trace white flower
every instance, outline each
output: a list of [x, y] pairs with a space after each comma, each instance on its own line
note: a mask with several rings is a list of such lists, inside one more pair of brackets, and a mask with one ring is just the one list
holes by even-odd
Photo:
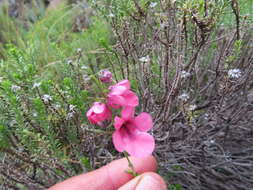
[[67, 63], [69, 65], [71, 65], [73, 61], [72, 60], [68, 60]]
[[231, 153], [229, 152], [225, 152], [224, 155], [225, 160], [227, 161], [231, 161], [232, 160], [231, 155]]
[[87, 82], [88, 80], [89, 82], [90, 78], [88, 75], [84, 74], [83, 77], [83, 81]]
[[88, 67], [84, 65], [85, 66], [83, 66], [80, 68], [84, 70], [88, 69]]
[[3, 80], [3, 77], [0, 77], [0, 84]]
[[163, 22], [163, 23], [160, 24], [161, 29], [165, 29], [163, 28], [168, 27], [168, 23]]
[[12, 120], [12, 122], [11, 120], [9, 124], [11, 128], [12, 127], [16, 124], [17, 124], [17, 121], [16, 120]]
[[50, 95], [46, 94], [42, 96], [42, 98], [45, 103], [49, 103], [49, 101], [52, 101], [52, 97]]
[[242, 74], [241, 73], [240, 69], [230, 69], [228, 72], [229, 79], [230, 78], [237, 78], [241, 77]]
[[78, 53], [81, 53], [82, 51], [81, 47], [80, 49], [79, 47], [77, 50]]
[[150, 58], [148, 54], [146, 57], [142, 57], [138, 60], [140, 61], [143, 62], [149, 62], [150, 60]]
[[40, 83], [34, 83], [32, 89], [37, 88], [42, 84]]
[[182, 93], [178, 98], [183, 101], [187, 101], [190, 97], [189, 98], [189, 94], [185, 93]]
[[66, 118], [67, 120], [71, 120], [74, 116], [75, 113], [73, 112], [69, 112], [71, 113], [68, 113]]
[[112, 18], [116, 16], [112, 13], [108, 13], [110, 14], [107, 16]]
[[73, 110], [77, 107], [76, 106], [71, 104], [69, 105], [69, 109], [71, 112], [75, 112], [75, 110]]
[[35, 112], [31, 115], [33, 115], [33, 117], [37, 117], [39, 115]]
[[216, 140], [210, 139], [205, 141], [204, 140], [204, 144], [209, 147], [216, 142], [214, 141]]
[[194, 104], [192, 105], [190, 105], [188, 109], [191, 111], [193, 111], [198, 107]]
[[11, 89], [13, 92], [17, 92], [17, 91], [21, 90], [21, 87], [16, 85], [12, 85], [11, 88]]
[[58, 110], [60, 107], [61, 109], [61, 105], [57, 104], [53, 105], [54, 109]]
[[191, 74], [188, 72], [183, 70], [181, 73], [181, 78], [188, 78]]
[[157, 4], [157, 2], [151, 2], [150, 5], [151, 8], [154, 8]]
[[210, 114], [206, 113], [204, 115], [204, 120], [208, 120], [209, 119], [209, 115]]

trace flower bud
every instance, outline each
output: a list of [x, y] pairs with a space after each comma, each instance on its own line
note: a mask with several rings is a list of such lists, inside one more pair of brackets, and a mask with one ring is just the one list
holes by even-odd
[[112, 80], [112, 73], [108, 70], [104, 69], [106, 70], [101, 70], [99, 74], [99, 79], [104, 83], [110, 83]]

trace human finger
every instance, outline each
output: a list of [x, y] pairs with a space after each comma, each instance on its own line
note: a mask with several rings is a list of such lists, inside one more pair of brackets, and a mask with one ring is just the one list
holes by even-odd
[[136, 177], [118, 189], [119, 190], [166, 190], [167, 188], [165, 183], [162, 177], [157, 174], [152, 172], [148, 172]]
[[[82, 190], [86, 189], [91, 190], [104, 189], [111, 190], [115, 190], [133, 178], [132, 175], [128, 174], [126, 171], [129, 169], [127, 160], [124, 158], [112, 162], [109, 164], [97, 170], [90, 172], [86, 174], [82, 174], [71, 178], [59, 183], [48, 189], [49, 190]], [[156, 171], [157, 166], [157, 162], [153, 156], [149, 156], [145, 158], [141, 158], [129, 157], [129, 158], [133, 164], [136, 171], [139, 174], [150, 171]]]

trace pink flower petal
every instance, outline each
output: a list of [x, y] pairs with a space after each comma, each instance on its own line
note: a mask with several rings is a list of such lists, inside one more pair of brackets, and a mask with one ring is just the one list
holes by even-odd
[[109, 95], [122, 95], [126, 91], [130, 89], [130, 82], [128, 80], [124, 80], [120, 82], [115, 85], [109, 87], [110, 92]]
[[96, 116], [94, 114], [90, 116], [89, 115], [88, 119], [92, 124], [96, 124], [97, 122]]
[[136, 117], [135, 116], [134, 122], [138, 129], [143, 132], [149, 131], [153, 126], [152, 117], [151, 118], [150, 114], [143, 112], [141, 114]]
[[111, 111], [107, 105], [106, 108], [105, 117], [108, 119], [110, 119], [112, 115]]
[[111, 92], [108, 94], [113, 95], [119, 95], [123, 94], [126, 90], [128, 90], [126, 87], [122, 86], [113, 86], [111, 87], [110, 88]]
[[114, 118], [114, 126], [116, 130], [119, 130], [125, 121], [125, 120], [117, 116]]
[[126, 146], [125, 142], [124, 142], [120, 132], [121, 131], [117, 130], [113, 133], [112, 137], [113, 143], [117, 151], [122, 152], [125, 150], [125, 146]]
[[86, 114], [87, 117], [89, 121], [93, 124], [97, 124], [102, 122], [102, 121], [111, 119], [111, 111], [106, 104], [101, 103], [97, 102], [95, 102], [91, 108], [90, 108]]
[[142, 157], [146, 157], [150, 155], [151, 155], [154, 150], [155, 146], [155, 142], [153, 137], [150, 134], [143, 132], [141, 133], [140, 133], [133, 138], [129, 139], [128, 143], [124, 144], [123, 143], [126, 141], [122, 141], [122, 148], [121, 151], [125, 145], [125, 150], [126, 151], [132, 156], [141, 158]]
[[123, 108], [121, 114], [122, 118], [126, 120], [129, 119], [133, 118], [134, 117], [134, 113], [135, 109], [136, 108], [127, 106]]
[[118, 86], [123, 86], [127, 89], [129, 90], [130, 88], [130, 84], [129, 80], [123, 80], [116, 84]]
[[128, 91], [124, 93], [125, 103], [126, 101], [125, 106], [129, 106], [134, 107], [138, 106], [139, 102], [138, 101], [138, 96], [133, 92], [129, 90]]
[[93, 108], [91, 107], [86, 114], [87, 117], [90, 117], [91, 116], [93, 112]]
[[106, 110], [105, 104], [99, 103], [100, 102], [95, 102], [93, 106], [93, 111], [94, 113], [99, 114], [103, 112], [104, 112], [105, 108]]
[[116, 105], [114, 104], [119, 105], [121, 106], [126, 104], [126, 101], [124, 97], [116, 95], [110, 95], [109, 93], [108, 100], [109, 105]]

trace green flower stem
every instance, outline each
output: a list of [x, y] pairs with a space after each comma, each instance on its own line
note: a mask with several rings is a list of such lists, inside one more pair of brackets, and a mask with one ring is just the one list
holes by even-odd
[[101, 82], [93, 75], [90, 76], [90, 77], [95, 83], [99, 89], [102, 93], [104, 97], [107, 97], [106, 89], [105, 88]]
[[112, 135], [113, 131], [105, 131], [97, 129], [91, 129], [85, 128], [85, 130], [91, 132], [101, 134], [107, 134]]
[[128, 172], [126, 173], [128, 173], [134, 176], [134, 177], [138, 176], [138, 174], [135, 170], [133, 165], [129, 158], [129, 156], [127, 152], [126, 151], [122, 152], [124, 153], [124, 155], [126, 158], [128, 162], [128, 165], [130, 169], [126, 171]]

